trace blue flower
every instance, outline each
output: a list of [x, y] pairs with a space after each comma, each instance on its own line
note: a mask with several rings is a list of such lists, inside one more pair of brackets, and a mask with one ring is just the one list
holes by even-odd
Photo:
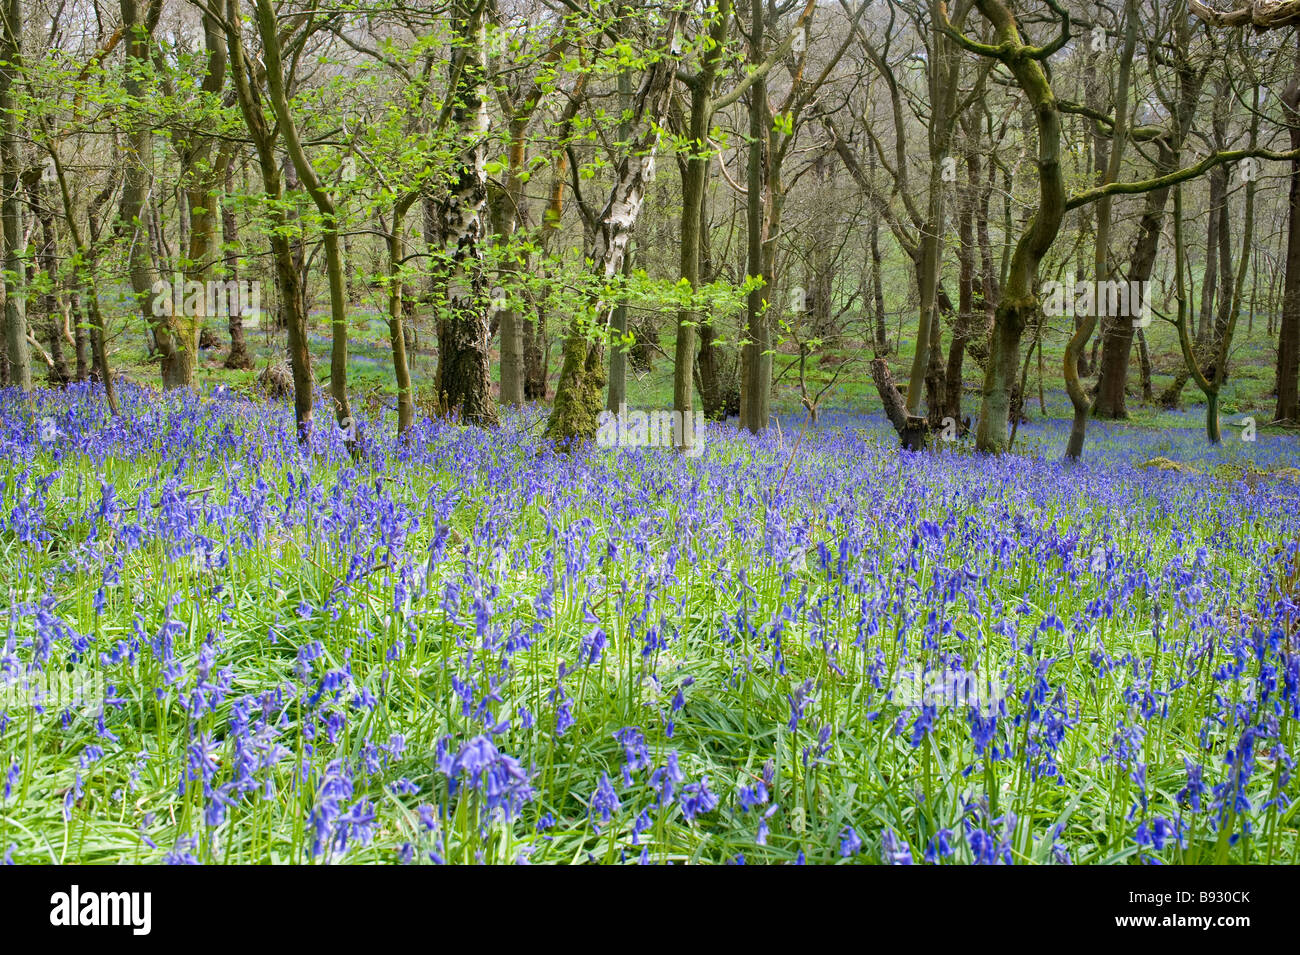
[[900, 840], [892, 829], [885, 829], [882, 838], [882, 858], [886, 865], [913, 865], [910, 846], [906, 840]]
[[592, 811], [600, 815], [602, 821], [608, 821], [613, 813], [617, 813], [622, 806], [606, 772], [602, 773], [601, 780], [591, 798], [591, 805]]

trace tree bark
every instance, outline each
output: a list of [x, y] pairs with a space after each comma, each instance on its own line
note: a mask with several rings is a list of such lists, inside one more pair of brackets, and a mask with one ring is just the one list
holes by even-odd
[[5, 21], [0, 32], [0, 116], [3, 126], [0, 142], [0, 188], [3, 192], [0, 208], [4, 249], [4, 336], [8, 383], [28, 393], [32, 387], [31, 361], [27, 338], [26, 300], [27, 294], [24, 272], [26, 245], [20, 193], [22, 155], [17, 94], [22, 59], [23, 0], [5, 0], [2, 7]]
[[[1276, 374], [1277, 401], [1275, 419], [1300, 424], [1300, 159], [1292, 160], [1288, 199], [1287, 242]], [[1292, 148], [1300, 150], [1300, 75], [1285, 89], [1284, 100], [1289, 122], [1289, 132]], [[1300, 68], [1300, 56], [1296, 64]]]
[[450, 188], [434, 203], [434, 212], [437, 283], [447, 311], [438, 321], [438, 364], [435, 380], [436, 401], [445, 414], [457, 415], [463, 422], [480, 426], [497, 426], [499, 417], [489, 384], [489, 321], [483, 265], [482, 243], [486, 232], [487, 179], [484, 164], [485, 141], [488, 131], [486, 57], [486, 27], [483, 5], [466, 0], [455, 0], [451, 11], [457, 34], [463, 39], [458, 62], [451, 66], [455, 87], [452, 117], [462, 149]]
[[[771, 364], [770, 318], [767, 313], [767, 301], [772, 291], [765, 281], [771, 277], [764, 271], [764, 248], [766, 241], [764, 188], [767, 158], [765, 152], [769, 142], [768, 130], [771, 120], [768, 113], [766, 77], [760, 76], [751, 87], [748, 112], [749, 136], [747, 163], [746, 230], [746, 271], [751, 278], [764, 278], [764, 284], [751, 289], [747, 296], [745, 317], [746, 337], [742, 352], [741, 425], [755, 435], [767, 429], [770, 418]], [[750, 64], [755, 69], [763, 61], [766, 18], [763, 0], [751, 0]]]
[[[221, 216], [224, 253], [225, 277], [232, 282], [240, 282], [238, 225], [233, 204], [233, 163], [227, 162], [225, 169], [225, 190], [221, 200]], [[230, 309], [227, 320], [231, 344], [224, 366], [232, 370], [247, 370], [253, 368], [253, 361], [247, 347], [242, 307], [238, 298], [234, 307]]]

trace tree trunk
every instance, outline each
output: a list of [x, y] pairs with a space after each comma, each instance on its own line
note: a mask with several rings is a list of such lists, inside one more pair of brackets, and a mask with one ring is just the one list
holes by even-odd
[[0, 187], [3, 191], [0, 213], [3, 223], [5, 305], [4, 309], [5, 353], [8, 383], [26, 393], [32, 389], [32, 376], [27, 334], [26, 303], [27, 290], [23, 275], [26, 244], [20, 193], [20, 179], [22, 159], [19, 111], [17, 107], [17, 86], [20, 81], [23, 16], [23, 0], [4, 0], [2, 8], [5, 22], [0, 30], [0, 111], [4, 128], [0, 140]]
[[[607, 393], [606, 409], [614, 413], [627, 403], [627, 381], [628, 349], [620, 344], [611, 349], [609, 364], [609, 379]], [[621, 301], [614, 308], [611, 324], [615, 341], [620, 343], [626, 340], [629, 332], [628, 309], [625, 302]], [[622, 270], [625, 279], [632, 274], [633, 251], [630, 243], [625, 255]]]
[[922, 224], [915, 256], [919, 309], [916, 344], [907, 393], [909, 415], [919, 415], [924, 390], [932, 424], [941, 418], [945, 401], [944, 368], [941, 358], [941, 325], [939, 311], [939, 290], [943, 236], [945, 231], [947, 183], [944, 178], [944, 168], [951, 138], [952, 112], [954, 108], [956, 72], [950, 66], [951, 42], [933, 20], [931, 43], [935, 61], [928, 66], [927, 75], [931, 108], [927, 131], [930, 164], [926, 218]]
[[[1287, 241], [1276, 375], [1277, 406], [1275, 416], [1278, 420], [1300, 423], [1300, 159], [1292, 160], [1288, 199]], [[1285, 89], [1284, 102], [1288, 117], [1292, 149], [1300, 149], [1300, 76]]]
[[26, 182], [29, 201], [40, 226], [40, 240], [33, 256], [32, 269], [44, 273], [44, 281], [47, 287], [40, 297], [43, 330], [49, 347], [49, 383], [58, 387], [66, 386], [73, 378], [63, 351], [64, 343], [75, 344], [67, 325], [67, 312], [61, 292], [61, 279], [59, 274], [60, 256], [58, 228], [49, 200], [38, 176], [30, 175]]
[[[682, 183], [681, 250], [680, 273], [683, 284], [694, 294], [700, 285], [701, 256], [705, 193], [712, 161], [708, 139], [713, 112], [713, 87], [722, 61], [731, 14], [731, 0], [719, 0], [709, 32], [712, 43], [705, 54], [702, 68], [689, 82], [690, 100], [688, 151]], [[678, 311], [674, 373], [674, 411], [682, 417], [682, 448], [692, 448], [697, 443], [691, 427], [694, 420], [694, 367], [697, 345], [697, 330], [702, 317], [698, 310], [690, 307]]]
[[[232, 150], [223, 146], [213, 155], [214, 140], [198, 132], [193, 138], [183, 136], [177, 139], [183, 176], [182, 183], [189, 220], [188, 247], [183, 272], [189, 282], [205, 283], [211, 280], [217, 255], [219, 220], [215, 210], [232, 156]], [[226, 80], [227, 50], [218, 23], [213, 17], [205, 13], [201, 20], [207, 57], [200, 88], [205, 95], [215, 98], [219, 96]], [[181, 324], [187, 336], [186, 346], [197, 361], [199, 340], [205, 320], [212, 317], [206, 314], [207, 304], [217, 298], [208, 294], [198, 296], [200, 307]], [[220, 298], [223, 306], [229, 310], [233, 298], [236, 311], [241, 296], [222, 294]]]
[[888, 355], [890, 351], [883, 290], [882, 265], [882, 256], [879, 244], [879, 218], [872, 215], [869, 227], [869, 237], [871, 268], [871, 283], [870, 292], [875, 321], [876, 350], [880, 356]]
[[1154, 402], [1152, 375], [1152, 366], [1148, 344], [1144, 329], [1138, 328], [1136, 332], [1136, 338], [1138, 346], [1140, 381], [1143, 401], [1149, 404]]
[[[628, 310], [625, 302], [620, 300], [613, 312], [612, 327], [615, 344], [610, 353], [606, 410], [617, 415], [627, 402], [627, 347], [624, 343], [628, 333]], [[632, 72], [623, 70], [618, 77], [619, 108], [624, 119], [619, 125], [619, 141], [625, 141], [633, 134], [628, 117], [633, 106], [633, 95]], [[632, 257], [630, 246], [625, 254], [622, 271], [625, 277], [630, 276]]]
[[[201, 316], [186, 314], [190, 308], [171, 309], [172, 296], [163, 292], [169, 284], [160, 278], [153, 260], [153, 242], [148, 224], [154, 130], [144, 122], [134, 121], [127, 132], [123, 187], [119, 205], [119, 228], [123, 230], [129, 245], [128, 261], [130, 280], [139, 313], [152, 332], [153, 342], [161, 358], [161, 376], [164, 389], [192, 387]], [[120, 0], [127, 61], [123, 82], [123, 90], [133, 103], [142, 103], [147, 93], [141, 76], [150, 69], [153, 32], [161, 12], [162, 0], [150, 0], [142, 20], [137, 0]]]
[[414, 402], [404, 329], [404, 289], [403, 274], [405, 250], [403, 221], [418, 194], [412, 193], [394, 203], [391, 231], [387, 237], [389, 281], [388, 290], [388, 321], [397, 393], [397, 434], [400, 439], [412, 427], [414, 416]]
[[525, 368], [524, 393], [526, 401], [540, 401], [546, 398], [548, 389], [549, 367], [549, 342], [547, 338], [546, 317], [544, 310], [539, 309], [535, 317], [524, 317], [524, 348]]
[[[503, 406], [518, 407], [524, 403], [524, 337], [523, 324], [517, 311], [505, 298], [511, 274], [518, 270], [518, 264], [506, 257], [497, 267], [497, 285], [490, 296], [491, 306], [497, 320], [500, 334], [500, 399]], [[508, 193], [503, 191], [496, 202], [490, 203], [495, 240], [498, 245], [507, 245], [516, 230], [517, 218], [512, 211], [513, 203]]]
[[927, 364], [925, 380], [926, 404], [928, 412], [927, 419], [931, 428], [938, 429], [942, 427], [942, 422], [947, 413], [947, 405], [948, 391], [946, 381], [947, 366], [944, 357], [942, 345], [942, 326], [939, 309], [935, 308], [932, 312], [930, 339], [930, 354]]
[[1038, 128], [1039, 205], [1033, 212], [1013, 251], [995, 315], [977, 436], [977, 448], [988, 453], [1009, 450], [1008, 430], [1012, 390], [1016, 382], [1020, 342], [1024, 329], [1039, 307], [1036, 293], [1039, 265], [1055, 240], [1065, 213], [1065, 189], [1060, 162], [1061, 128], [1057, 102], [1039, 60], [1024, 55], [1024, 47], [1014, 17], [1000, 0], [975, 0], [981, 11], [993, 23], [1000, 50], [1009, 50], [1002, 59], [1030, 100]]
[[90, 241], [82, 241], [73, 214], [73, 202], [64, 172], [60, 169], [58, 175], [65, 213], [65, 219], [78, 251], [81, 267], [77, 276], [78, 284], [83, 293], [90, 319], [90, 337], [94, 363], [111, 415], [118, 416], [120, 411], [116, 390], [116, 379], [111, 366], [107, 350], [107, 332], [105, 318], [100, 307], [97, 283], [98, 258], [97, 247], [100, 231], [99, 210], [110, 199], [115, 184], [110, 180], [92, 200], [87, 209], [87, 229]]
[[[728, 395], [729, 388], [724, 378], [725, 355], [718, 341], [718, 335], [710, 314], [701, 315], [699, 327], [699, 348], [696, 363], [701, 403], [704, 417], [712, 421], [723, 421], [727, 418]], [[707, 194], [701, 204], [700, 265], [696, 281], [711, 282], [714, 276], [711, 251], [709, 206]]]
[[[240, 282], [238, 225], [233, 204], [233, 164], [228, 162], [225, 168], [225, 190], [221, 200], [222, 237], [225, 248], [225, 277], [229, 282]], [[237, 298], [227, 317], [231, 346], [223, 367], [234, 370], [247, 370], [253, 368], [253, 361], [247, 347], [241, 299]]]
[[[1199, 348], [1203, 348], [1209, 343], [1217, 296], [1221, 295], [1218, 285], [1220, 271], [1222, 232], [1222, 219], [1220, 212], [1226, 200], [1226, 177], [1221, 168], [1216, 168], [1209, 175], [1209, 203], [1206, 245], [1206, 260], [1198, 325], [1196, 335], [1196, 342]], [[1226, 285], [1227, 275], [1225, 271], [1223, 278]]]
[[[525, 201], [523, 176], [527, 155], [527, 128], [531, 113], [511, 119], [506, 184], [490, 204], [495, 240], [499, 246], [508, 246], [520, 224], [520, 211]], [[503, 406], [520, 407], [525, 401], [524, 330], [520, 315], [513, 306], [500, 301], [500, 296], [494, 291], [492, 301], [500, 329], [500, 398]], [[507, 258], [498, 268], [498, 282], [506, 282], [519, 265]]]
[[453, 183], [435, 204], [436, 248], [441, 251], [436, 267], [441, 296], [445, 299], [446, 314], [438, 320], [439, 355], [435, 383], [436, 402], [445, 413], [458, 416], [464, 423], [494, 427], [499, 421], [489, 382], [489, 318], [485, 298], [482, 243], [484, 237], [487, 190], [484, 154], [488, 125], [486, 77], [486, 26], [484, 5], [455, 0], [452, 15], [458, 34], [469, 39], [461, 63], [451, 65], [455, 86], [453, 118], [462, 149]]
[[88, 331], [88, 323], [84, 316], [79, 289], [74, 283], [68, 294], [70, 319], [72, 323], [75, 346], [76, 364], [76, 381], [83, 382], [89, 380], [93, 360], [90, 353], [91, 346]]
[[[767, 313], [767, 303], [772, 290], [766, 283], [748, 292], [745, 316], [745, 342], [742, 353], [741, 410], [741, 425], [755, 435], [765, 431], [770, 419], [771, 363], [770, 317]], [[746, 213], [746, 271], [749, 277], [771, 278], [764, 270], [764, 248], [766, 243], [764, 185], [766, 178], [766, 150], [769, 143], [768, 130], [771, 120], [768, 110], [766, 77], [759, 77], [750, 89]], [[757, 0], [751, 0], [750, 64], [755, 70], [764, 58], [765, 5]]]
[[975, 248], [973, 213], [974, 195], [979, 186], [979, 155], [972, 149], [967, 155], [968, 187], [963, 195], [958, 217], [959, 246], [958, 312], [948, 353], [946, 373], [946, 396], [944, 402], [944, 416], [949, 417], [955, 422], [960, 422], [962, 414], [963, 368], [967, 342], [974, 324], [974, 311], [973, 307], [975, 268], [974, 262]]
[[902, 449], [913, 451], [923, 451], [926, 445], [926, 422], [924, 418], [913, 414], [908, 409], [905, 397], [898, 390], [893, 380], [886, 359], [877, 356], [872, 362], [871, 367], [874, 384], [881, 399], [886, 416], [900, 436]]

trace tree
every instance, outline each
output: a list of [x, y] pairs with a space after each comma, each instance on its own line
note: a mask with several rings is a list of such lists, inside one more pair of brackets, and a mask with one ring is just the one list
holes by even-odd
[[[1129, 93], [1133, 58], [1137, 42], [1138, 10], [1137, 0], [1126, 0], [1124, 15], [1124, 39], [1119, 58], [1119, 74], [1114, 101], [1114, 121], [1112, 125], [1108, 156], [1099, 151], [1096, 160], [1104, 184], [1118, 182], [1127, 136]], [[1080, 321], [1066, 347], [1063, 360], [1063, 371], [1067, 393], [1073, 408], [1073, 420], [1065, 454], [1067, 460], [1077, 460], [1082, 454], [1086, 434], [1087, 418], [1093, 408], [1079, 376], [1079, 359], [1094, 331], [1097, 321], [1095, 312], [1090, 310]], [[1112, 196], [1104, 195], [1096, 204], [1096, 221], [1094, 273], [1098, 281], [1107, 280], [1112, 273], [1109, 252], [1109, 243], [1112, 221]], [[1122, 316], [1119, 321], [1132, 320], [1127, 316]]]
[[[498, 186], [489, 182], [489, 204], [493, 235], [497, 250], [498, 281], [509, 286], [511, 277], [528, 270], [530, 251], [515, 247], [519, 232], [529, 227], [526, 185], [530, 178], [529, 161], [530, 131], [544, 111], [549, 98], [557, 92], [557, 65], [569, 49], [568, 24], [562, 24], [543, 37], [541, 45], [547, 51], [539, 60], [533, 76], [521, 78], [520, 56], [514, 52], [500, 64], [493, 84], [506, 135], [503, 182]], [[520, 407], [526, 399], [525, 317], [523, 313], [508, 296], [494, 296], [492, 304], [500, 330], [500, 360], [501, 404]], [[584, 82], [587, 74], [582, 73], [579, 82]]]
[[1056, 39], [1039, 48], [1023, 42], [1018, 23], [1002, 0], [976, 0], [977, 7], [993, 26], [996, 44], [981, 44], [970, 39], [950, 24], [943, 3], [938, 7], [946, 30], [964, 49], [999, 60], [1011, 72], [1030, 101], [1037, 126], [1038, 138], [1039, 201], [1013, 251], [1007, 278], [995, 313], [976, 444], [980, 451], [1007, 451], [1011, 393], [1018, 367], [1021, 335], [1037, 308], [1038, 266], [1055, 240], [1066, 210], [1066, 193], [1060, 165], [1061, 120], [1059, 106], [1041, 63], [1068, 41], [1070, 34], [1070, 15], [1054, 0], [1047, 1], [1059, 20], [1060, 31]]
[[[192, 129], [178, 133], [176, 137], [184, 198], [189, 219], [189, 241], [183, 265], [186, 282], [202, 283], [210, 281], [214, 275], [224, 223], [219, 211], [221, 191], [228, 181], [227, 171], [233, 158], [234, 146], [226, 143], [217, 144], [216, 138], [202, 130]], [[204, 43], [203, 73], [199, 83], [199, 99], [195, 112], [199, 118], [208, 117], [220, 111], [220, 100], [227, 73], [227, 45], [216, 18], [205, 11], [201, 21]], [[196, 354], [203, 323], [209, 317], [205, 311], [209, 296], [199, 296], [200, 310], [188, 317], [194, 328], [186, 329], [185, 348], [191, 357]], [[232, 328], [232, 362], [228, 359], [226, 367], [238, 367], [240, 360], [234, 344], [235, 336]], [[230, 315], [229, 319], [242, 331], [242, 317]], [[188, 378], [193, 382], [192, 367]]]
[[1014, 248], [994, 319], [977, 442], [980, 451], [1003, 451], [1009, 449], [1008, 425], [1011, 393], [1018, 363], [1020, 342], [1025, 326], [1039, 307], [1037, 295], [1039, 267], [1059, 232], [1064, 213], [1110, 196], [1141, 194], [1173, 186], [1202, 175], [1219, 166], [1249, 158], [1290, 159], [1294, 155], [1261, 148], [1253, 141], [1248, 149], [1214, 151], [1196, 162], [1166, 174], [1143, 180], [1106, 182], [1066, 197], [1060, 162], [1062, 103], [1057, 98], [1041, 63], [1070, 40], [1070, 15], [1054, 0], [1046, 0], [1061, 25], [1058, 37], [1041, 48], [1023, 43], [1016, 19], [1001, 0], [975, 0], [982, 14], [993, 24], [996, 44], [977, 43], [945, 22], [945, 29], [967, 50], [1002, 61], [1028, 96], [1038, 130], [1039, 201]]
[[[837, 151], [853, 179], [870, 198], [912, 266], [918, 301], [916, 344], [905, 394], [890, 394], [894, 386], [884, 364], [877, 365], [875, 380], [885, 406], [899, 409], [891, 418], [907, 447], [924, 447], [926, 424], [921, 415], [922, 401], [928, 399], [930, 426], [938, 426], [948, 407], [947, 368], [941, 349], [941, 312], [953, 312], [952, 304], [942, 285], [942, 251], [947, 222], [947, 193], [955, 178], [956, 157], [948, 156], [957, 121], [983, 89], [983, 73], [971, 96], [958, 98], [961, 63], [942, 24], [947, 22], [946, 9], [941, 15], [933, 2], [924, 17], [919, 6], [913, 13], [914, 28], [923, 43], [924, 83], [924, 123], [927, 163], [923, 198], [913, 192], [909, 158], [909, 128], [905, 116], [905, 90], [889, 60], [889, 45], [893, 39], [893, 7], [883, 50], [876, 46], [854, 18], [852, 28], [875, 71], [885, 82], [894, 135], [892, 158], [869, 123], [863, 123], [875, 158], [885, 169], [894, 186], [886, 197], [864, 171], [831, 117], [825, 119]], [[964, 1], [956, 9], [953, 29], [961, 29], [970, 6]], [[895, 211], [891, 202], [896, 195], [901, 200], [902, 214]]]
[[[1219, 445], [1222, 441], [1219, 401], [1222, 386], [1227, 377], [1227, 366], [1241, 304], [1253, 236], [1255, 200], [1258, 180], [1253, 175], [1246, 180], [1242, 249], [1235, 280], [1227, 273], [1223, 277], [1228, 304], [1225, 319], [1216, 325], [1212, 347], [1207, 349], [1211, 356], [1209, 368], [1202, 368], [1190, 334], [1182, 268], [1184, 262], [1181, 195], [1175, 197], [1178, 208], [1175, 226], [1175, 237], [1179, 245], [1177, 260], [1179, 272], [1177, 327], [1181, 349], [1189, 374], [1206, 397], [1206, 434], [1210, 443]], [[1250, 125], [1250, 143], [1253, 148], [1258, 136], [1260, 118], [1258, 82], [1252, 82], [1253, 102]], [[1214, 255], [1211, 248], [1206, 255]]]
[[[268, 98], [289, 156], [300, 179], [320, 214], [331, 309], [331, 356], [330, 389], [338, 422], [347, 431], [349, 444], [355, 444], [356, 436], [347, 389], [348, 362], [347, 293], [341, 245], [341, 222], [337, 204], [305, 150], [295, 119], [291, 112], [285, 87], [286, 69], [281, 48], [285, 40], [278, 28], [276, 15], [270, 0], [255, 0], [257, 25], [265, 60]], [[302, 30], [310, 30], [310, 22]]]
[[149, 0], [143, 12], [136, 0], [120, 0], [126, 56], [123, 88], [134, 115], [126, 133], [127, 151], [117, 227], [127, 244], [130, 282], [141, 316], [152, 332], [154, 344], [161, 357], [161, 373], [164, 389], [192, 387], [202, 314], [189, 309], [156, 309], [157, 287], [163, 284], [155, 264], [152, 235], [149, 227], [154, 138], [145, 107], [148, 83], [153, 74], [152, 40], [162, 11], [163, 0]]
[[[681, 16], [675, 11], [667, 15], [661, 43], [651, 51], [643, 79], [633, 99], [630, 124], [633, 133], [615, 171], [615, 182], [596, 224], [591, 258], [597, 276], [608, 284], [620, 272], [630, 237], [642, 208], [648, 176], [653, 175], [661, 128], [668, 108], [675, 65], [672, 43]], [[605, 382], [604, 346], [613, 308], [598, 292], [587, 300], [587, 309], [575, 312], [565, 339], [561, 371], [553, 407], [547, 423], [546, 436], [558, 449], [570, 450], [591, 441], [595, 436]]]
[[[1145, 43], [1150, 49], [1159, 35], [1171, 37], [1169, 57], [1174, 74], [1173, 93], [1166, 93], [1166, 83], [1155, 83], [1154, 88], [1169, 119], [1166, 128], [1134, 128], [1129, 131], [1133, 140], [1150, 140], [1157, 151], [1152, 171], [1156, 177], [1168, 176], [1178, 168], [1185, 142], [1191, 131], [1203, 88], [1213, 57], [1193, 58], [1191, 51], [1194, 26], [1183, 13], [1181, 2], [1171, 7], [1169, 23], [1157, 23]], [[1133, 321], [1103, 321], [1099, 375], [1093, 413], [1097, 418], [1127, 418], [1126, 391], [1132, 346], [1135, 336]], [[1130, 283], [1147, 283], [1153, 276], [1170, 193], [1168, 185], [1151, 190], [1146, 196], [1125, 278]], [[1114, 126], [1111, 116], [1094, 117], [1104, 127]]]
[[1195, 0], [1190, 0], [1191, 11], [1208, 23], [1218, 26], [1239, 26], [1250, 25], [1257, 29], [1273, 29], [1300, 24], [1300, 0], [1240, 0], [1230, 11], [1221, 11]]
[[[796, 37], [804, 33], [815, 9], [815, 0], [808, 0], [786, 39], [729, 91], [715, 100], [714, 88], [719, 78], [732, 16], [732, 0], [719, 0], [708, 29], [700, 69], [692, 74], [681, 72], [679, 77], [689, 94], [690, 108], [685, 143], [687, 155], [682, 183], [681, 251], [680, 274], [684, 284], [694, 291], [700, 283], [700, 256], [703, 224], [702, 213], [709, 168], [712, 160], [709, 132], [715, 114], [737, 102], [757, 83], [764, 80], [773, 67], [792, 50]], [[674, 374], [674, 410], [680, 414], [684, 423], [683, 444], [689, 448], [695, 442], [685, 422], [692, 421], [696, 329], [700, 322], [700, 313], [691, 306], [678, 312]], [[768, 387], [755, 380], [749, 390]], [[755, 49], [761, 51], [761, 25]], [[760, 361], [752, 367], [760, 371], [765, 365]], [[795, 87], [800, 85], [797, 69]], [[758, 6], [763, 0], [750, 0]]]
[[307, 341], [307, 319], [302, 282], [294, 252], [288, 215], [284, 201], [284, 184], [276, 151], [280, 130], [269, 124], [259, 84], [265, 78], [257, 72], [245, 48], [240, 0], [224, 0], [223, 15], [219, 19], [227, 40], [231, 77], [239, 105], [255, 149], [261, 177], [279, 300], [287, 331], [289, 356], [293, 379], [296, 430], [300, 442], [307, 443], [311, 435], [313, 404], [313, 384], [310, 353]]
[[[769, 426], [772, 379], [772, 295], [777, 283], [777, 248], [787, 188], [783, 179], [785, 162], [797, 141], [800, 129], [808, 119], [822, 114], [812, 107], [854, 38], [851, 30], [834, 46], [821, 71], [811, 78], [807, 73], [809, 52], [808, 29], [816, 8], [815, 3], [806, 3], [783, 41], [765, 53], [767, 29], [775, 15], [797, 7], [797, 1], [764, 10], [763, 0], [751, 0], [751, 30], [748, 38], [750, 67], [743, 80], [712, 105], [715, 114], [749, 95], [746, 173], [746, 274], [752, 286], [747, 295], [740, 364], [740, 425], [757, 434]], [[786, 96], [774, 103], [769, 100], [769, 74], [782, 61], [788, 62], [789, 86]], [[847, 23], [854, 27], [866, 7], [861, 5]], [[800, 38], [803, 42], [792, 61], [790, 55]]]
[[[1300, 158], [1292, 159], [1288, 196], [1287, 230], [1281, 319], [1279, 323], [1276, 374], [1277, 401], [1275, 419], [1300, 424]], [[1296, 73], [1282, 97], [1292, 149], [1300, 152], [1300, 52], [1296, 58]]]
[[464, 422], [492, 427], [499, 421], [489, 385], [489, 329], [483, 265], [483, 242], [486, 236], [487, 179], [483, 163], [488, 124], [486, 97], [486, 30], [484, 4], [465, 0], [452, 0], [452, 23], [459, 42], [450, 66], [450, 111], [460, 152], [447, 183], [429, 207], [434, 232], [428, 237], [435, 252], [435, 276], [446, 310], [438, 319], [439, 356], [434, 391], [439, 405], [446, 413], [458, 413]]
[[8, 382], [25, 392], [32, 388], [32, 376], [27, 336], [26, 293], [24, 277], [26, 246], [21, 205], [20, 184], [22, 159], [19, 135], [20, 119], [17, 107], [17, 91], [22, 63], [23, 0], [4, 0], [2, 9], [4, 21], [0, 28], [0, 121], [4, 122], [0, 136], [0, 190], [4, 191], [0, 205], [0, 218], [3, 222], [5, 304], [4, 308], [5, 354]]
[[[723, 60], [732, 12], [732, 0], [718, 0], [707, 30], [707, 41], [703, 44], [701, 68], [695, 73], [678, 72], [689, 97], [689, 115], [685, 146], [687, 154], [682, 182], [682, 207], [680, 241], [680, 273], [683, 284], [692, 291], [700, 284], [700, 259], [703, 208], [711, 157], [708, 136], [715, 109], [714, 88]], [[680, 413], [683, 424], [682, 443], [684, 447], [692, 447], [696, 440], [691, 431], [697, 326], [700, 320], [700, 313], [689, 307], [678, 311], [674, 371], [674, 411]]]

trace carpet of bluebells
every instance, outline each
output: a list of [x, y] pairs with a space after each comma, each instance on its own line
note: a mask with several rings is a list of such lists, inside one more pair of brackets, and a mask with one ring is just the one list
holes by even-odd
[[[787, 422], [760, 439], [714, 425], [698, 460], [655, 448], [560, 455], [542, 447], [540, 411], [512, 415], [494, 432], [425, 420], [399, 445], [384, 414], [362, 425], [359, 458], [327, 424], [301, 449], [288, 411], [222, 393], [162, 395], [123, 384], [120, 419], [89, 386], [0, 398], [0, 848], [6, 862], [326, 863], [629, 862], [1139, 863], [1296, 862], [1295, 750], [1300, 706], [1300, 482], [1266, 473], [1297, 464], [1297, 439], [1271, 434], [1209, 450], [1194, 415], [1179, 432], [1094, 426], [1082, 465], [1061, 465], [1064, 423], [1022, 425], [1019, 454], [982, 458], [959, 443], [928, 454], [901, 454], [880, 418], [827, 414], [815, 430]], [[1192, 465], [1186, 473], [1136, 467], [1156, 455]]]

